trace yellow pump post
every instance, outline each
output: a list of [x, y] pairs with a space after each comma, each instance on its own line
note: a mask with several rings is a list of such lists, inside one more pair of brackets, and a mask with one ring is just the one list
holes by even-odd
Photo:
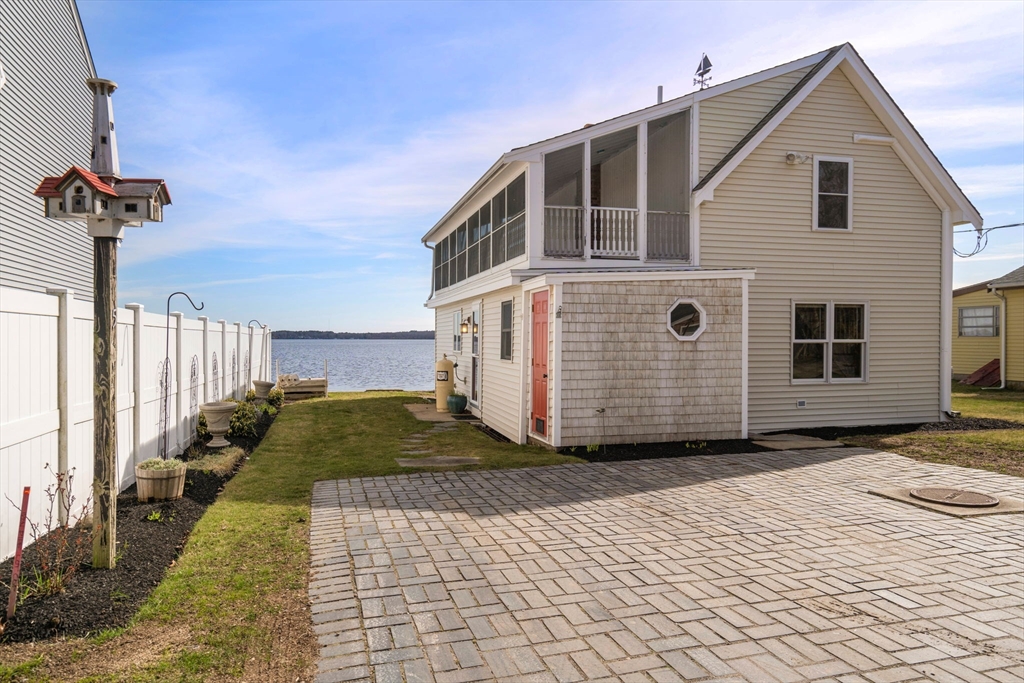
[[444, 355], [441, 360], [438, 360], [435, 365], [435, 386], [436, 408], [437, 412], [449, 412], [447, 401], [448, 396], [452, 394], [454, 389], [454, 363]]

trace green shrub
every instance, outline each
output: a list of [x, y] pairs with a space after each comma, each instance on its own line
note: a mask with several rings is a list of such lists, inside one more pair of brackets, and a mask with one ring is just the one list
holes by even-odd
[[269, 392], [267, 402], [271, 406], [275, 408], [279, 408], [283, 405], [284, 399], [284, 393], [282, 389], [274, 388]]
[[241, 437], [257, 437], [257, 431], [256, 430], [258, 419], [256, 406], [252, 403], [242, 402], [238, 406], [232, 415], [230, 421], [230, 427], [228, 432], [228, 436]]
[[197, 439], [199, 442], [203, 442], [210, 436], [210, 432], [208, 431], [207, 422], [204, 414], [200, 411], [197, 422], [196, 433]]
[[185, 464], [181, 460], [174, 458], [164, 460], [160, 458], [152, 458], [141, 462], [138, 466], [140, 470], [169, 470], [176, 469]]
[[264, 403], [260, 405], [259, 404], [258, 409], [266, 419], [275, 416], [278, 412], [276, 408], [268, 403]]
[[256, 402], [256, 393], [254, 389], [249, 389], [245, 395], [245, 402], [252, 403]]

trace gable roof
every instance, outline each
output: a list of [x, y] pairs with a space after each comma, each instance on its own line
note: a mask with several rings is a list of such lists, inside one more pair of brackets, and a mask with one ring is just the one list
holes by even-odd
[[1024, 265], [999, 278], [988, 283], [989, 289], [1002, 289], [1024, 287]]
[[64, 188], [77, 176], [82, 182], [98, 192], [116, 197], [118, 193], [92, 172], [73, 165], [69, 170], [59, 177], [45, 177], [34, 192], [36, 196], [53, 198], [60, 197]]
[[983, 223], [982, 217], [902, 111], [870, 70], [849, 42], [831, 50], [751, 131], [694, 187], [693, 205], [713, 199], [715, 188], [830, 74], [838, 67], [891, 134], [887, 136], [854, 134], [854, 142], [891, 146], [940, 209], [950, 210], [953, 225], [970, 223], [980, 231]]
[[138, 197], [142, 196], [153, 197], [159, 193], [163, 195], [164, 205], [171, 204], [171, 199], [165, 181], [161, 179], [152, 179], [124, 178], [115, 183], [115, 188], [118, 192], [119, 196]]

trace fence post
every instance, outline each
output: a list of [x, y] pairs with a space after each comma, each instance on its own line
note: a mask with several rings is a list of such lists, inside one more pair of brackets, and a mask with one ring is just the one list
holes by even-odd
[[235, 348], [236, 352], [236, 356], [234, 384], [235, 398], [240, 400], [244, 398], [244, 391], [240, 397], [239, 390], [241, 386], [241, 379], [243, 360], [241, 352], [242, 348], [241, 339], [241, 325], [240, 321], [236, 321], [234, 325], [236, 329], [236, 343]]
[[266, 352], [267, 372], [267, 377], [265, 378], [268, 382], [272, 380], [276, 382], [276, 376], [273, 375], [271, 366], [272, 360], [272, 332], [268, 326], [265, 331], [265, 340], [267, 348]]
[[57, 403], [59, 415], [58, 432], [58, 459], [57, 468], [61, 484], [58, 490], [58, 520], [61, 525], [67, 524], [69, 509], [69, 494], [66, 484], [66, 476], [68, 469], [70, 415], [69, 410], [69, 357], [71, 326], [70, 300], [73, 295], [73, 290], [62, 288], [46, 289], [47, 294], [58, 297], [57, 344]]
[[132, 361], [133, 381], [132, 439], [131, 456], [133, 468], [132, 472], [134, 477], [134, 466], [140, 462], [142, 438], [141, 430], [142, 426], [142, 412], [145, 405], [142, 386], [142, 353], [143, 317], [144, 305], [136, 303], [129, 303], [125, 307], [134, 312]]
[[227, 350], [226, 337], [227, 333], [226, 322], [223, 318], [217, 321], [221, 327], [221, 351], [220, 370], [221, 393], [220, 391], [221, 400], [227, 400], [227, 379], [229, 367], [226, 350]]
[[[253, 375], [252, 371], [252, 367], [255, 361], [255, 358], [253, 354], [253, 335], [254, 329], [250, 324], [248, 327], [249, 371], [249, 375], [247, 379], [251, 380]], [[246, 387], [246, 393], [250, 389], [249, 384]]]
[[208, 391], [209, 373], [208, 329], [209, 325], [209, 320], [208, 316], [198, 316], [198, 320], [202, 322], [203, 328], [202, 355], [203, 359], [202, 361], [203, 385], [202, 403], [209, 403]]
[[182, 342], [183, 336], [183, 312], [172, 312], [171, 315], [176, 318], [176, 327], [175, 338], [176, 342], [175, 357], [176, 366], [174, 376], [175, 415], [173, 432], [175, 436], [175, 448], [183, 451], [185, 446], [181, 434], [184, 409], [183, 403], [184, 393], [183, 388], [184, 380]]

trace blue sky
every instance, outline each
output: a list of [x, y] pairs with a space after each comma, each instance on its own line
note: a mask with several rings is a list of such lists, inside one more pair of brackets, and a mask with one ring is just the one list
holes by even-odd
[[[984, 215], [987, 226], [1021, 222], [1024, 206], [1024, 3], [578, 3], [106, 2], [78, 1], [99, 76], [119, 82], [115, 105], [123, 175], [167, 178], [174, 201], [163, 223], [130, 230], [120, 252], [119, 298], [161, 311], [167, 294], [182, 288], [206, 304], [210, 317], [244, 321], [254, 317], [276, 329], [393, 330], [433, 328], [433, 314], [421, 306], [429, 292], [429, 254], [418, 239], [505, 150], [652, 104], [660, 83], [668, 99], [688, 93], [702, 51], [714, 60], [714, 82], [722, 82], [848, 41], [854, 45]], [[955, 259], [955, 286], [996, 277], [1022, 264], [1024, 248], [1021, 228], [991, 232], [988, 248], [971, 259]], [[973, 236], [957, 235], [957, 248], [970, 249]]]

